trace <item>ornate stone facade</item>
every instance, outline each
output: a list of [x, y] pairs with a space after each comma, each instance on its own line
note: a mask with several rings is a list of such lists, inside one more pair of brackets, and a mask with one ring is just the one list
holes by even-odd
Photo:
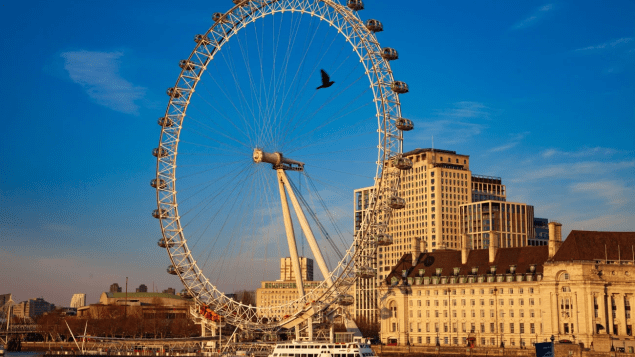
[[535, 342], [548, 341], [552, 335], [558, 340], [569, 340], [600, 351], [608, 351], [612, 345], [618, 348], [635, 346], [633, 335], [631, 308], [635, 302], [635, 233], [572, 231], [564, 243], [555, 239], [560, 237], [560, 224], [550, 223], [550, 245], [544, 246], [454, 251], [446, 250], [420, 254], [413, 259], [412, 254], [405, 254], [379, 288], [379, 298], [382, 342], [417, 345], [452, 345], [500, 346], [502, 342], [508, 348], [528, 346]]

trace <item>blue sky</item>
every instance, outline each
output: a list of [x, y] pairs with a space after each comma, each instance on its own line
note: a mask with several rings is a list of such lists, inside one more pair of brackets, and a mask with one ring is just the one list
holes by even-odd
[[[18, 301], [41, 296], [59, 305], [68, 305], [73, 293], [85, 292], [92, 303], [113, 282], [123, 283], [130, 276], [130, 290], [141, 284], [181, 288], [177, 279], [166, 274], [167, 255], [155, 246], [161, 230], [149, 214], [157, 203], [148, 182], [154, 175], [155, 162], [149, 151], [158, 144], [159, 127], [155, 124], [167, 105], [166, 88], [172, 86], [178, 75], [177, 61], [187, 56], [194, 47], [193, 36], [211, 26], [211, 13], [230, 9], [231, 1], [168, 2], [70, 2], [2, 3], [0, 10], [3, 118], [8, 124], [0, 139], [0, 293], [13, 293]], [[635, 8], [633, 1], [601, 3], [588, 1], [522, 2], [405, 2], [367, 1], [360, 17], [382, 20], [385, 31], [377, 35], [382, 45], [397, 48], [401, 59], [391, 63], [396, 79], [408, 82], [411, 92], [401, 97], [403, 115], [415, 121], [416, 129], [406, 135], [405, 150], [430, 146], [433, 135], [435, 147], [470, 155], [473, 174], [501, 176], [508, 189], [508, 200], [535, 205], [536, 216], [559, 220], [567, 233], [573, 229], [631, 231], [635, 228]]]

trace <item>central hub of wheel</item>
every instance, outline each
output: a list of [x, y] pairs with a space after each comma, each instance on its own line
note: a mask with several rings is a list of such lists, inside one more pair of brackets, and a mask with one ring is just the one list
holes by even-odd
[[283, 157], [282, 153], [277, 152], [273, 153], [267, 153], [260, 149], [256, 148], [253, 152], [253, 161], [256, 163], [268, 163], [272, 164], [273, 169], [277, 169], [299, 171], [304, 171], [304, 163]]

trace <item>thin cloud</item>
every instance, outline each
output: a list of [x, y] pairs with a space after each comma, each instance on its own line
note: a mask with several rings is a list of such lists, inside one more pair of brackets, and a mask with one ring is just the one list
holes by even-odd
[[81, 51], [66, 52], [61, 54], [65, 61], [64, 68], [67, 70], [72, 81], [82, 86], [90, 97], [97, 103], [113, 110], [128, 114], [138, 115], [139, 106], [134, 102], [144, 97], [147, 88], [134, 85], [120, 76], [119, 71], [120, 64], [118, 59], [124, 55], [120, 52], [94, 52], [81, 50]]
[[587, 182], [582, 182], [571, 185], [570, 188], [571, 192], [577, 194], [582, 194], [598, 198], [604, 200], [607, 205], [618, 207], [616, 208], [622, 207], [632, 201], [635, 196], [634, 188], [627, 187], [623, 181], [611, 181], [601, 180], [603, 181]]
[[424, 120], [415, 120], [415, 125], [419, 134], [416, 141], [424, 141], [431, 140], [431, 136], [436, 136], [438, 142], [443, 145], [447, 145], [460, 143], [472, 137], [480, 134], [486, 127], [485, 125], [474, 121], [489, 119], [491, 112], [490, 108], [481, 103], [469, 101], [463, 101], [452, 104], [452, 107], [439, 110], [430, 118], [424, 118]]
[[525, 136], [529, 134], [529, 132], [525, 132], [523, 133], [515, 134], [508, 143], [488, 150], [489, 153], [492, 153], [506, 151], [515, 147], [522, 141]]
[[523, 182], [535, 180], [542, 180], [550, 178], [562, 179], [565, 178], [576, 178], [581, 177], [578, 175], [599, 175], [611, 173], [618, 171], [635, 167], [635, 160], [630, 161], [612, 162], [591, 161], [571, 163], [563, 163], [555, 165], [549, 165], [523, 174], [522, 178], [517, 178], [510, 181], [515, 182]]
[[575, 51], [586, 51], [603, 49], [610, 48], [614, 48], [620, 45], [629, 43], [630, 42], [634, 40], [633, 38], [629, 37], [627, 38], [622, 38], [606, 42], [598, 45], [585, 47], [583, 48], [576, 49]]
[[568, 152], [555, 149], [550, 149], [544, 150], [541, 154], [542, 158], [563, 157], [586, 157], [596, 155], [612, 155], [618, 152], [617, 150], [609, 148], [597, 147], [592, 148], [585, 148], [575, 151]]
[[546, 4], [535, 10], [533, 14], [526, 18], [518, 22], [512, 26], [512, 30], [516, 30], [526, 28], [535, 25], [551, 11], [554, 9], [553, 4]]

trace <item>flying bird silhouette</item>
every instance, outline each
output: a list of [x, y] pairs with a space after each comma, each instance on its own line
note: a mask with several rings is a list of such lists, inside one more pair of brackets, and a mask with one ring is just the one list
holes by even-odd
[[335, 83], [334, 81], [330, 81], [330, 78], [328, 74], [322, 69], [321, 68], [321, 73], [322, 85], [316, 88], [316, 89], [327, 88], [334, 84]]

